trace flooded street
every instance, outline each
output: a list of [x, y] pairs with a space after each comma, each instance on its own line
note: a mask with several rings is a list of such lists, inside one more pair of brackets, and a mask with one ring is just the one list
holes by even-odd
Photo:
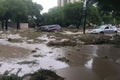
[[[117, 48], [111, 45], [84, 45], [82, 46], [74, 52], [72, 52], [70, 56], [67, 56], [71, 61], [70, 65], [72, 66], [69, 68], [61, 69], [57, 71], [59, 72], [56, 72], [67, 79], [64, 80], [81, 80], [79, 79], [86, 80], [120, 80], [120, 64], [116, 63], [116, 60], [119, 59], [120, 59], [120, 48]], [[76, 49], [77, 48], [73, 48], [73, 50], [72, 51]]]
[[[11, 72], [9, 73], [17, 73], [17, 72], [20, 68], [21, 70], [18, 75], [21, 76], [22, 76], [25, 74], [32, 73], [42, 68], [45, 69], [55, 70], [57, 74], [65, 78], [65, 80], [81, 80], [79, 79], [86, 80], [120, 80], [120, 76], [119, 78], [120, 72], [120, 48], [118, 48], [114, 46], [109, 44], [97, 45], [85, 45], [81, 44], [76, 46], [47, 46], [47, 44], [46, 43], [51, 40], [56, 40], [56, 37], [52, 35], [52, 36], [43, 35], [39, 37], [36, 38], [41, 42], [37, 43], [33, 42], [35, 40], [30, 39], [28, 40], [24, 40], [23, 38], [23, 41], [18, 43], [19, 42], [13, 42], [15, 43], [10, 42], [4, 38], [0, 39], [0, 74], [2, 74], [7, 70]], [[15, 38], [14, 34], [9, 36], [14, 36], [15, 39], [16, 37], [21, 39], [23, 37], [18, 37], [18, 35], [17, 34]], [[28, 42], [29, 40], [29, 44]]]

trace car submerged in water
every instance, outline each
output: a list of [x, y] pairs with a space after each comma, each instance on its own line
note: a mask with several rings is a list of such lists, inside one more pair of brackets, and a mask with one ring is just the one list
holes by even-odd
[[103, 25], [99, 26], [99, 28], [95, 29], [93, 29], [90, 33], [94, 34], [98, 34], [98, 33], [102, 34], [107, 33], [105, 34], [113, 33], [117, 33], [117, 29], [116, 26], [108, 25]]
[[61, 31], [61, 26], [59, 25], [54, 24], [56, 25], [45, 25], [40, 27], [40, 30], [43, 31], [53, 32], [57, 31]]

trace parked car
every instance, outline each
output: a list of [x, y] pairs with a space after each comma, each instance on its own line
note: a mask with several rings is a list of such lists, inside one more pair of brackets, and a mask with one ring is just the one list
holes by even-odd
[[61, 31], [61, 26], [59, 25], [44, 25], [46, 26], [42, 26], [39, 28], [43, 31]]
[[116, 26], [108, 25], [103, 25], [99, 26], [99, 28], [95, 29], [94, 29], [89, 33], [94, 33], [92, 34], [99, 33], [103, 34], [106, 33], [117, 33], [117, 29]]

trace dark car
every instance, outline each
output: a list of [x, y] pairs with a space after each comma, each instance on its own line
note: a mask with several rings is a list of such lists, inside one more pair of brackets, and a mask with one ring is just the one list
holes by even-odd
[[42, 26], [39, 28], [43, 31], [54, 31], [52, 32], [57, 31], [61, 31], [61, 26], [59, 25], [44, 25], [46, 26]]

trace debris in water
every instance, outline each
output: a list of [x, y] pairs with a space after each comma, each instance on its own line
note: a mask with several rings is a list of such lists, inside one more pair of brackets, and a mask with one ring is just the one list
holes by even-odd
[[19, 62], [16, 64], [39, 64], [35, 61], [21, 61], [23, 62]]

